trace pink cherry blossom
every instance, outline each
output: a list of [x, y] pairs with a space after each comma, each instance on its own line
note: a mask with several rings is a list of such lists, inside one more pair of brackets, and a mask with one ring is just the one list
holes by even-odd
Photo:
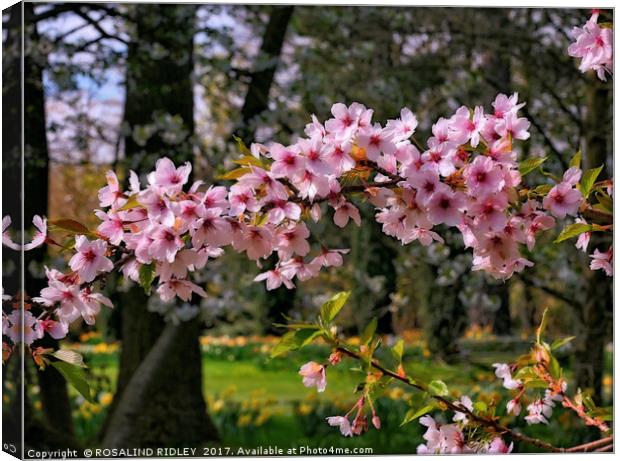
[[463, 215], [462, 210], [465, 204], [465, 198], [461, 192], [454, 192], [448, 187], [444, 186], [436, 191], [429, 200], [428, 205], [428, 217], [432, 224], [445, 224], [449, 226], [454, 226], [461, 223]]
[[491, 442], [488, 449], [488, 453], [499, 453], [503, 454], [507, 453], [511, 453], [513, 449], [513, 445], [512, 441], [508, 446], [501, 437], [495, 437]]
[[497, 377], [503, 380], [503, 386], [507, 389], [515, 389], [519, 388], [522, 384], [520, 380], [513, 380], [510, 368], [507, 364], [501, 363], [495, 363], [492, 365], [495, 369], [495, 373]]
[[116, 175], [113, 171], [108, 171], [106, 174], [107, 185], [100, 189], [98, 193], [99, 202], [101, 207], [110, 207], [117, 208], [123, 206], [126, 200], [120, 187], [118, 179]]
[[112, 245], [119, 245], [123, 239], [124, 235], [124, 230], [123, 221], [119, 214], [114, 211], [106, 212], [99, 210], [95, 210], [95, 215], [102, 221], [97, 228], [99, 236], [108, 240]]
[[393, 134], [382, 128], [380, 124], [377, 123], [371, 127], [370, 126], [360, 131], [358, 135], [358, 142], [359, 146], [365, 149], [366, 156], [369, 160], [376, 161], [378, 160], [380, 153], [391, 154], [395, 153], [396, 147], [392, 138]]
[[590, 270], [603, 270], [607, 276], [613, 277], [613, 247], [610, 247], [606, 252], [602, 252], [597, 249], [595, 249], [594, 253], [589, 256], [593, 259], [590, 264]]
[[570, 44], [568, 48], [568, 54], [573, 57], [582, 58], [579, 68], [581, 72], [586, 72], [589, 70], [595, 70], [599, 79], [605, 81], [607, 73], [611, 74], [613, 67], [613, 30], [610, 28], [602, 28], [597, 24], [599, 13], [595, 12], [582, 28], [575, 27], [572, 32], [575, 42]]
[[201, 218], [195, 222], [195, 230], [192, 236], [192, 245], [197, 248], [207, 244], [216, 247], [226, 245], [230, 243], [232, 238], [231, 231], [231, 225], [229, 221], [220, 215], [220, 209], [216, 208], [206, 210]]
[[11, 217], [7, 215], [3, 217], [2, 224], [3, 227], [2, 232], [2, 241], [3, 245], [14, 250], [18, 251], [21, 249], [21, 245], [17, 244], [18, 243], [13, 242], [9, 233], [9, 228], [11, 224]]
[[312, 361], [305, 364], [300, 368], [299, 373], [303, 378], [303, 382], [304, 386], [309, 387], [316, 387], [318, 392], [323, 392], [326, 387], [326, 371], [324, 366]]
[[34, 302], [50, 307], [59, 304], [56, 313], [60, 321], [69, 324], [81, 316], [83, 311], [87, 309], [82, 300], [80, 290], [77, 285], [65, 284], [57, 280], [50, 280], [49, 285], [41, 290], [40, 297], [33, 297]]
[[164, 226], [158, 226], [150, 232], [152, 239], [149, 251], [149, 255], [154, 259], [160, 261], [166, 261], [170, 263], [174, 262], [177, 252], [185, 246], [183, 241], [174, 229]]
[[342, 266], [343, 262], [342, 254], [346, 254], [351, 250], [345, 249], [332, 249], [322, 248], [321, 252], [314, 260], [315, 263], [324, 267], [338, 267]]
[[273, 250], [274, 239], [273, 232], [266, 227], [254, 226], [247, 226], [243, 229], [242, 240], [239, 244], [238, 250], [242, 251], [246, 251], [248, 259], [257, 260], [268, 256]]
[[310, 235], [310, 233], [306, 225], [302, 222], [277, 232], [277, 240], [276, 247], [280, 260], [285, 260], [290, 258], [295, 254], [302, 256], [307, 255], [310, 251], [310, 246], [307, 240]]
[[269, 222], [276, 225], [281, 223], [285, 218], [293, 221], [299, 221], [301, 214], [301, 208], [295, 203], [276, 197], [272, 197], [268, 195], [265, 199], [265, 204], [271, 208], [268, 210]]
[[72, 270], [76, 271], [83, 282], [89, 282], [93, 281], [97, 274], [101, 272], [110, 272], [113, 268], [113, 262], [105, 256], [107, 249], [105, 242], [101, 240], [97, 240], [90, 242], [84, 235], [77, 235], [75, 241], [75, 248], [77, 252], [69, 261], [69, 265]]
[[498, 192], [502, 189], [505, 183], [501, 169], [490, 157], [482, 156], [478, 156], [466, 169], [464, 176], [471, 195], [476, 196], [490, 194]]
[[254, 278], [254, 281], [266, 281], [266, 286], [267, 290], [271, 290], [279, 288], [283, 283], [288, 289], [292, 289], [295, 286], [291, 280], [291, 279], [286, 277], [278, 268], [271, 270], [260, 274]]
[[34, 235], [30, 243], [24, 245], [24, 250], [27, 251], [31, 250], [44, 244], [46, 240], [47, 236], [47, 220], [37, 215], [33, 216], [33, 224], [37, 230]]
[[496, 132], [501, 136], [511, 136], [512, 139], [524, 140], [529, 139], [530, 135], [529, 131], [530, 123], [526, 118], [521, 118], [511, 112], [504, 116], [504, 118], [497, 123], [495, 127]]
[[175, 296], [179, 297], [182, 301], [189, 301], [193, 292], [203, 297], [207, 297], [206, 292], [199, 286], [187, 280], [181, 280], [171, 279], [159, 285], [156, 291], [164, 302], [169, 302], [173, 300]]
[[518, 103], [518, 93], [514, 93], [509, 97], [504, 94], [498, 94], [496, 98], [492, 104], [494, 111], [494, 117], [500, 119], [504, 118], [506, 114], [511, 113], [516, 114], [526, 103]]
[[355, 167], [356, 163], [354, 159], [349, 155], [351, 151], [351, 145], [348, 141], [341, 144], [337, 144], [333, 146], [327, 147], [327, 151], [323, 158], [335, 175], [339, 176], [343, 173], [349, 171]]
[[340, 431], [343, 436], [347, 437], [354, 436], [351, 428], [351, 424], [348, 418], [341, 416], [334, 416], [325, 418], [330, 426], [338, 426]]
[[210, 186], [204, 195], [202, 199], [202, 203], [206, 209], [216, 209], [223, 213], [229, 208], [229, 204], [227, 198], [228, 194], [228, 190], [224, 187], [220, 186]]
[[159, 192], [154, 189], [149, 188], [141, 192], [138, 198], [138, 202], [146, 208], [150, 221], [156, 221], [167, 226], [173, 226], [175, 221], [175, 215], [172, 209], [169, 199]]
[[556, 217], [561, 219], [568, 215], [575, 215], [577, 212], [582, 199], [581, 193], [577, 189], [573, 188], [571, 184], [567, 182], [561, 182], [552, 188], [545, 198], [543, 200], [543, 205], [544, 209], [548, 210]]
[[188, 181], [191, 170], [191, 165], [188, 161], [183, 165], [177, 168], [171, 160], [167, 158], [162, 158], [156, 161], [156, 168], [154, 172], [150, 173], [147, 177], [149, 184], [160, 187], [173, 193], [180, 191], [183, 185]]
[[34, 341], [43, 337], [44, 332], [36, 318], [32, 314], [30, 311], [23, 311], [23, 322], [22, 319], [22, 311], [19, 309], [15, 309], [7, 317], [9, 325], [6, 333], [14, 344], [17, 344], [22, 342], [27, 345], [31, 345]]
[[405, 140], [412, 136], [418, 124], [417, 118], [412, 112], [411, 110], [405, 107], [401, 109], [400, 118], [395, 120], [388, 120], [386, 127], [386, 134], [392, 138], [394, 143]]
[[326, 161], [325, 157], [324, 149], [321, 137], [316, 136], [310, 139], [300, 139], [297, 143], [298, 148], [305, 159], [305, 164], [304, 162], [305, 169], [316, 175], [326, 175], [331, 173], [332, 169]]
[[337, 207], [333, 218], [335, 223], [339, 228], [345, 228], [351, 218], [357, 226], [361, 226], [361, 217], [358, 208], [346, 201], [345, 203]]
[[68, 333], [68, 326], [66, 323], [55, 321], [51, 319], [41, 320], [39, 324], [43, 331], [53, 338], [58, 340], [66, 337]]
[[274, 161], [271, 166], [271, 171], [275, 178], [280, 178], [285, 177], [292, 178], [297, 177], [305, 169], [305, 159], [299, 153], [295, 147], [285, 147], [279, 143], [275, 143], [270, 146], [271, 156]]
[[507, 403], [506, 408], [508, 414], [512, 414], [516, 416], [519, 416], [521, 412], [521, 406], [518, 400], [514, 399], [512, 399]]

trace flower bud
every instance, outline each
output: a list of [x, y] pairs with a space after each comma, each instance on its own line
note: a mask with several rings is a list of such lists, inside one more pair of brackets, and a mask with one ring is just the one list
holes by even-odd
[[381, 428], [381, 422], [379, 416], [375, 414], [372, 418], [372, 423], [374, 427], [378, 430]]
[[328, 360], [329, 360], [329, 363], [333, 366], [337, 365], [341, 360], [342, 358], [342, 353], [339, 351], [335, 351], [331, 353]]

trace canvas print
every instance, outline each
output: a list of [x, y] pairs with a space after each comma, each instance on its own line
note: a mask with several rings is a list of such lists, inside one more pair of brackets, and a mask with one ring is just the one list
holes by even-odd
[[3, 10], [2, 381], [3, 451], [18, 458], [333, 456], [613, 452], [613, 163], [613, 8], [460, 7], [125, 2], [19, 2]]

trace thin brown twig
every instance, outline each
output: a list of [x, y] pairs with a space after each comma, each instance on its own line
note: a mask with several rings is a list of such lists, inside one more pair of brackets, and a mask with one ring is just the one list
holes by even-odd
[[609, 442], [613, 442], [614, 437], [612, 436], [607, 437], [591, 442], [579, 445], [566, 449], [567, 452], [585, 452], [590, 449], [600, 447], [598, 446], [609, 444]]
[[614, 447], [613, 443], [611, 444], [610, 444], [594, 450], [594, 452], [612, 452]]

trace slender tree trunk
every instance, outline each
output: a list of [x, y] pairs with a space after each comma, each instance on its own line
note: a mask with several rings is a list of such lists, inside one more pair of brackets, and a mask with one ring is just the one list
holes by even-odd
[[[156, 348], [163, 340], [167, 326], [161, 316], [147, 309], [148, 298], [138, 286], [117, 296], [121, 318], [122, 344], [118, 384], [114, 401], [103, 430], [103, 445], [107, 447], [146, 446], [199, 446], [218, 439], [217, 430], [209, 418], [202, 390], [202, 366], [199, 343], [201, 329], [198, 321], [184, 322], [174, 328], [176, 342], [165, 346], [165, 357]], [[139, 4], [131, 6], [135, 31], [128, 49], [124, 122], [130, 133], [124, 138], [126, 159], [124, 165], [143, 173], [153, 168], [157, 159], [166, 156], [178, 163], [192, 160], [194, 127], [193, 110], [193, 40], [196, 8], [190, 5], [176, 5]], [[173, 140], [164, 136], [165, 126], [171, 122], [179, 128], [181, 136]], [[146, 141], [135, 135], [144, 127], [154, 127], [153, 133]], [[148, 376], [144, 375], [148, 363]]]
[[456, 362], [459, 351], [458, 341], [465, 329], [467, 321], [466, 314], [466, 309], [459, 295], [463, 287], [464, 277], [460, 274], [453, 285], [437, 287], [431, 291], [429, 302], [429, 309], [425, 321], [425, 328], [428, 346], [433, 355], [449, 362]]
[[[607, 342], [611, 340], [611, 317], [613, 303], [612, 296], [612, 279], [604, 274], [602, 270], [594, 271], [589, 270], [589, 258], [583, 257], [583, 269], [587, 282], [585, 302], [581, 305], [579, 314], [581, 322], [575, 358], [575, 370], [577, 385], [583, 389], [590, 389], [596, 402], [601, 404], [602, 388], [602, 380], [604, 368], [604, 349]], [[592, 77], [588, 83], [587, 92], [587, 110], [585, 122], [585, 154], [583, 158], [583, 170], [607, 164], [607, 160], [611, 151], [608, 144], [611, 133], [611, 85], [603, 83]], [[607, 249], [611, 242], [600, 239], [598, 235], [592, 235], [591, 248]], [[608, 171], [603, 170], [600, 177], [602, 179], [608, 176]]]
[[278, 64], [287, 29], [293, 12], [294, 6], [272, 6], [269, 20], [264, 33], [259, 54], [259, 59], [266, 59], [270, 61], [268, 66], [260, 66], [252, 73], [245, 100], [241, 112], [241, 122], [236, 131], [247, 145], [253, 141], [255, 130], [253, 125], [254, 119], [268, 109], [269, 94]]

